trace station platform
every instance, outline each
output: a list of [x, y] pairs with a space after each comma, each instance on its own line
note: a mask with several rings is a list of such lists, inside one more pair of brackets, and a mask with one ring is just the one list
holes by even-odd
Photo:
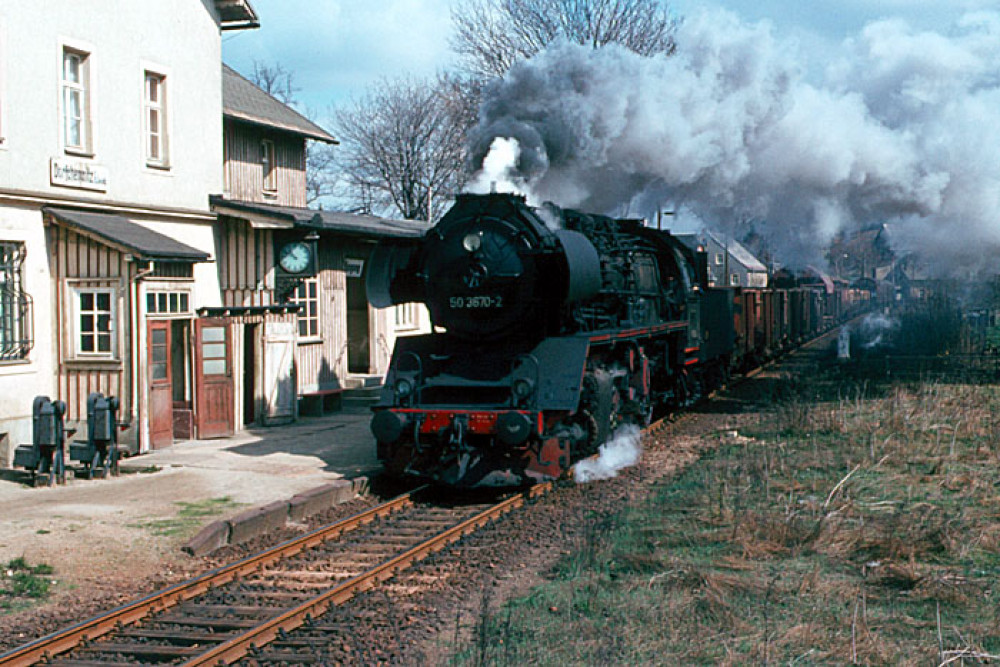
[[186, 441], [120, 461], [121, 475], [105, 479], [77, 479], [70, 469], [65, 485], [31, 488], [30, 473], [21, 469], [0, 471], [0, 563], [22, 556], [59, 566], [65, 560], [86, 559], [85, 552], [131, 551], [138, 541], [153, 539], [161, 550], [175, 551], [197, 526], [189, 525], [184, 536], [159, 529], [188, 516], [184, 509], [203, 508], [207, 513], [194, 521], [202, 525], [254, 508], [280, 502], [331, 483], [376, 475], [381, 470], [369, 425], [371, 417], [370, 404], [345, 401], [342, 410], [280, 426], [256, 427], [222, 439]]

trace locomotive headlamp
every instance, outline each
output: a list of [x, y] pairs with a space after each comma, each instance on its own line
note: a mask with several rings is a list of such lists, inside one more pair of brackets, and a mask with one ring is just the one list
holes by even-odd
[[413, 385], [411, 381], [405, 378], [401, 378], [395, 384], [395, 392], [397, 397], [402, 398], [407, 398], [413, 393]]
[[470, 254], [480, 250], [482, 243], [482, 237], [480, 233], [470, 233], [463, 238], [462, 243], [463, 248]]
[[533, 382], [529, 379], [525, 378], [517, 378], [512, 385], [512, 392], [518, 399], [523, 400], [529, 397], [532, 393], [534, 389]]

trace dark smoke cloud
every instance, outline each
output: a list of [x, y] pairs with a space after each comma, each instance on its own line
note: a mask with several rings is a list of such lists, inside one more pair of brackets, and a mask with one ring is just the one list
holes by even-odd
[[775, 38], [768, 23], [746, 24], [729, 12], [711, 12], [687, 19], [679, 32], [677, 56], [644, 58], [614, 46], [598, 50], [561, 43], [519, 65], [488, 92], [473, 150], [483, 159], [497, 137], [515, 139], [520, 148], [510, 179], [525, 185], [534, 199], [612, 213], [626, 206], [648, 213], [663, 205], [683, 206], [714, 226], [733, 232], [734, 221], [754, 218], [784, 262], [794, 265], [821, 262], [822, 249], [836, 233], [872, 222], [889, 222], [893, 240], [903, 251], [922, 251], [944, 270], [986, 266], [1000, 244], [1000, 13], [970, 13], [945, 33], [917, 32], [898, 19], [874, 23], [842, 46], [842, 58], [828, 67], [823, 84], [807, 81], [795, 44]]

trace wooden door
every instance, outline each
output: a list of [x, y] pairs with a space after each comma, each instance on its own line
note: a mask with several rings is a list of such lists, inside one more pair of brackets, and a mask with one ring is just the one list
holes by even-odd
[[148, 411], [150, 447], [154, 449], [169, 446], [173, 441], [173, 408], [170, 352], [171, 348], [169, 321], [148, 321], [148, 355], [149, 407]]
[[297, 338], [296, 322], [267, 321], [264, 325], [264, 424], [274, 424], [292, 421], [296, 418], [297, 396], [296, 380], [293, 374], [294, 356]]
[[196, 385], [195, 423], [198, 439], [232, 436], [234, 425], [234, 385], [233, 381], [231, 328], [228, 320], [221, 318], [201, 318], [196, 321], [195, 345]]
[[369, 309], [364, 280], [360, 278], [347, 278], [346, 284], [347, 302], [348, 369], [348, 373], [357, 373], [366, 374], [371, 371], [371, 364], [369, 314]]

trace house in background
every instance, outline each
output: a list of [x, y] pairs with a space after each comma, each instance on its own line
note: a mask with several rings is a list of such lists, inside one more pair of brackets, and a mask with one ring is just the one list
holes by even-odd
[[330, 134], [229, 68], [223, 69], [225, 183], [223, 196], [212, 198], [212, 208], [219, 218], [217, 267], [223, 302], [222, 307], [203, 314], [227, 318], [233, 323], [236, 361], [236, 428], [253, 423], [273, 423], [296, 418], [299, 407], [312, 414], [336, 406], [343, 389], [382, 381], [396, 335], [401, 332], [427, 330], [426, 315], [413, 305], [380, 311], [368, 305], [364, 277], [369, 255], [379, 239], [417, 237], [428, 228], [420, 223], [306, 208], [306, 141], [337, 142]]
[[699, 234], [677, 234], [676, 237], [692, 249], [702, 248], [707, 252], [709, 280], [710, 284], [720, 286], [763, 288], [768, 286], [768, 268], [740, 243], [724, 235], [712, 233], [706, 230]]
[[120, 398], [120, 418], [130, 424], [120, 439], [138, 451], [173, 441], [177, 417], [188, 417], [188, 428], [210, 433], [218, 419], [214, 405], [200, 406], [216, 376], [229, 373], [231, 358], [217, 357], [219, 329], [196, 313], [200, 308], [221, 306], [218, 272], [212, 261], [216, 253], [216, 217], [209, 205], [208, 194], [222, 192], [222, 100], [221, 31], [257, 26], [257, 16], [247, 0], [173, 0], [151, 3], [81, 3], [68, 0], [0, 4], [0, 396], [0, 463], [9, 464], [14, 446], [30, 442], [32, 397], [42, 394], [66, 402], [69, 425], [83, 425], [88, 394], [95, 391]]

